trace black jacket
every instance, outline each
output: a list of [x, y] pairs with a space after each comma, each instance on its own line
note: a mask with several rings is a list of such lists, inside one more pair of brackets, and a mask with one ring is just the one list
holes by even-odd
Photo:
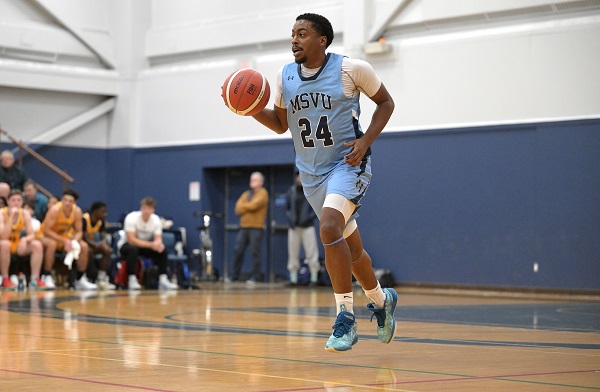
[[0, 165], [0, 182], [4, 182], [10, 185], [11, 189], [18, 189], [23, 190], [23, 186], [28, 177], [22, 169], [15, 165], [8, 169]]
[[[288, 191], [286, 195], [286, 215], [289, 227], [309, 227], [313, 225], [316, 214], [306, 199], [301, 189], [294, 184]], [[298, 198], [299, 202], [295, 202]]]

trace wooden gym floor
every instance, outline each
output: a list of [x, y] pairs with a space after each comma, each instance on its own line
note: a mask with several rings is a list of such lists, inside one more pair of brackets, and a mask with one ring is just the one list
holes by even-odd
[[326, 352], [323, 348], [334, 319], [334, 306], [330, 287], [286, 289], [280, 285], [209, 284], [200, 290], [165, 293], [159, 291], [91, 293], [79, 293], [62, 289], [55, 292], [0, 292], [0, 391], [426, 391], [575, 391], [600, 390], [600, 297], [523, 295], [504, 293], [399, 288], [398, 329], [395, 340], [386, 346], [377, 341], [374, 322], [370, 323], [364, 295], [359, 289], [354, 291], [360, 339], [352, 351], [340, 354]]

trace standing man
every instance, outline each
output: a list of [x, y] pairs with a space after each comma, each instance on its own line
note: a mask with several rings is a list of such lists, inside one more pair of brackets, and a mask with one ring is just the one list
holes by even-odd
[[84, 241], [88, 244], [89, 250], [89, 260], [88, 271], [96, 271], [96, 254], [101, 255], [96, 281], [98, 288], [106, 290], [113, 290], [117, 287], [109, 282], [109, 277], [106, 272], [109, 264], [112, 252], [112, 247], [106, 242], [106, 228], [107, 204], [101, 201], [95, 201], [91, 206], [89, 211], [83, 214], [82, 227]]
[[316, 214], [305, 197], [300, 179], [299, 173], [295, 174], [295, 184], [291, 186], [286, 195], [286, 215], [288, 222], [288, 268], [290, 279], [290, 283], [293, 287], [298, 284], [298, 272], [300, 268], [300, 248], [302, 245], [307, 260], [310, 272], [310, 286], [316, 286], [318, 279], [318, 275], [320, 268], [319, 255], [316, 232], [314, 225]]
[[23, 209], [23, 197], [21, 191], [17, 189], [12, 189], [8, 196], [8, 206], [0, 210], [0, 247], [1, 273], [4, 278], [2, 284], [5, 289], [15, 289], [8, 278], [8, 265], [11, 260], [11, 255], [25, 256], [30, 254], [31, 275], [29, 284], [31, 288], [46, 289], [46, 286], [40, 277], [40, 271], [42, 266], [43, 252], [42, 242], [35, 238], [35, 232], [32, 225], [32, 219], [30, 214], [27, 210]]
[[128, 290], [140, 290], [141, 286], [135, 274], [136, 270], [136, 265], [140, 256], [150, 257], [159, 269], [159, 289], [170, 290], [177, 290], [179, 286], [169, 281], [167, 273], [168, 256], [167, 251], [162, 241], [162, 223], [159, 217], [155, 212], [156, 206], [156, 201], [151, 197], [144, 197], [140, 203], [140, 210], [131, 212], [125, 217], [124, 224], [125, 235], [121, 240], [118, 246], [121, 255], [126, 258], [126, 263], [128, 278]]
[[33, 203], [34, 209], [34, 217], [40, 221], [43, 221], [47, 212], [48, 206], [48, 197], [41, 193], [37, 192], [36, 184], [32, 179], [27, 179], [24, 184], [23, 193], [25, 197], [25, 201]]
[[253, 172], [250, 177], [250, 190], [244, 191], [236, 202], [235, 211], [236, 215], [240, 216], [240, 228], [236, 238], [234, 253], [234, 261], [233, 276], [232, 280], [238, 280], [241, 272], [245, 250], [249, 245], [253, 260], [253, 271], [251, 276], [246, 283], [253, 284], [262, 277], [261, 270], [261, 255], [262, 239], [264, 234], [269, 198], [267, 190], [263, 187], [264, 183], [264, 177], [262, 173], [258, 172]]
[[55, 252], [66, 252], [64, 262], [72, 270], [72, 263], [76, 262], [77, 272], [77, 279], [74, 286], [78, 290], [96, 290], [97, 286], [87, 280], [85, 273], [87, 268], [89, 252], [88, 245], [83, 239], [82, 222], [82, 210], [76, 203], [79, 196], [78, 192], [73, 189], [64, 189], [61, 200], [50, 208], [42, 224], [43, 228], [43, 236], [42, 241], [45, 249], [44, 266], [45, 284], [50, 289], [55, 289], [55, 283], [51, 273], [55, 263]]
[[[279, 72], [276, 85], [274, 109], [265, 108], [253, 118], [280, 135], [291, 130], [296, 154], [296, 166], [299, 170], [305, 194], [320, 220], [320, 235], [324, 246], [326, 265], [334, 290], [337, 316], [332, 333], [325, 346], [328, 351], [349, 351], [358, 339], [356, 322], [353, 309], [352, 274], [356, 277], [370, 301], [367, 307], [376, 316], [379, 341], [389, 344], [395, 333], [396, 323], [393, 316], [398, 296], [393, 289], [382, 289], [374, 274], [371, 258], [363, 248], [360, 234], [355, 220], [360, 203], [371, 180], [371, 146], [386, 125], [394, 109], [393, 99], [368, 62], [326, 52], [334, 37], [333, 29], [329, 21], [321, 15], [307, 13], [297, 17], [292, 29], [291, 48], [295, 62], [285, 65]], [[361, 91], [377, 105], [367, 129], [363, 134], [359, 121], [359, 99]]]

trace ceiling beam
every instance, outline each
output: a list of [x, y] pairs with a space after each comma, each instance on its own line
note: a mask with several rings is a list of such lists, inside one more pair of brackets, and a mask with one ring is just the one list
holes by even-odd
[[116, 71], [110, 70], [42, 63], [30, 61], [21, 61], [5, 59], [0, 59], [0, 86], [5, 86], [19, 88], [80, 93], [111, 96], [119, 95], [120, 87], [119, 76]]
[[[65, 29], [69, 32], [93, 53], [104, 66], [110, 69], [116, 69], [114, 52], [114, 48], [110, 37], [110, 33], [107, 26], [105, 31], [100, 31], [100, 34], [96, 34], [89, 28], [77, 24], [79, 19], [76, 14], [72, 12], [73, 3], [69, 4], [63, 4], [48, 0], [31, 0], [35, 3], [49, 14], [53, 18]], [[76, 16], [69, 16], [68, 12], [61, 12], [62, 9], [67, 10]]]
[[98, 105], [64, 122], [46, 131], [30, 140], [29, 143], [34, 144], [41, 144], [45, 145], [50, 144], [62, 137], [74, 131], [84, 125], [100, 117], [113, 110], [116, 105], [116, 98], [109, 98]]
[[[372, 42], [376, 41], [383, 36], [388, 27], [403, 11], [411, 2], [413, 0], [395, 0], [393, 1], [385, 2], [381, 4], [382, 9], [378, 10], [376, 19], [373, 24], [373, 25], [368, 34], [367, 38], [367, 42]], [[383, 9], [384, 5], [387, 9]]]

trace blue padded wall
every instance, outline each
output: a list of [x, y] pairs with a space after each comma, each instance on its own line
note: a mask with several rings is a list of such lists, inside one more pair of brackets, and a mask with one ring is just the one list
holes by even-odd
[[[377, 267], [392, 269], [398, 282], [463, 285], [600, 290], [600, 119], [564, 122], [391, 133], [383, 133], [373, 147], [373, 181], [364, 200], [359, 225], [365, 246]], [[139, 200], [146, 195], [153, 195], [158, 201], [158, 213], [173, 218], [177, 226], [187, 227], [191, 248], [198, 246], [195, 228], [200, 220], [192, 212], [219, 208], [223, 199], [218, 168], [293, 164], [293, 148], [290, 139], [268, 141], [137, 149], [99, 150], [42, 146], [38, 151], [78, 180], [74, 186], [81, 192], [81, 206], [86, 207], [96, 199], [106, 200], [110, 206], [109, 220], [117, 220], [121, 214], [138, 207]], [[26, 156], [25, 170], [43, 174], [35, 179], [54, 192], [60, 192], [60, 183]], [[202, 184], [202, 201], [193, 203], [188, 200], [188, 183], [199, 180]], [[540, 265], [537, 273], [533, 269], [533, 263]]]

